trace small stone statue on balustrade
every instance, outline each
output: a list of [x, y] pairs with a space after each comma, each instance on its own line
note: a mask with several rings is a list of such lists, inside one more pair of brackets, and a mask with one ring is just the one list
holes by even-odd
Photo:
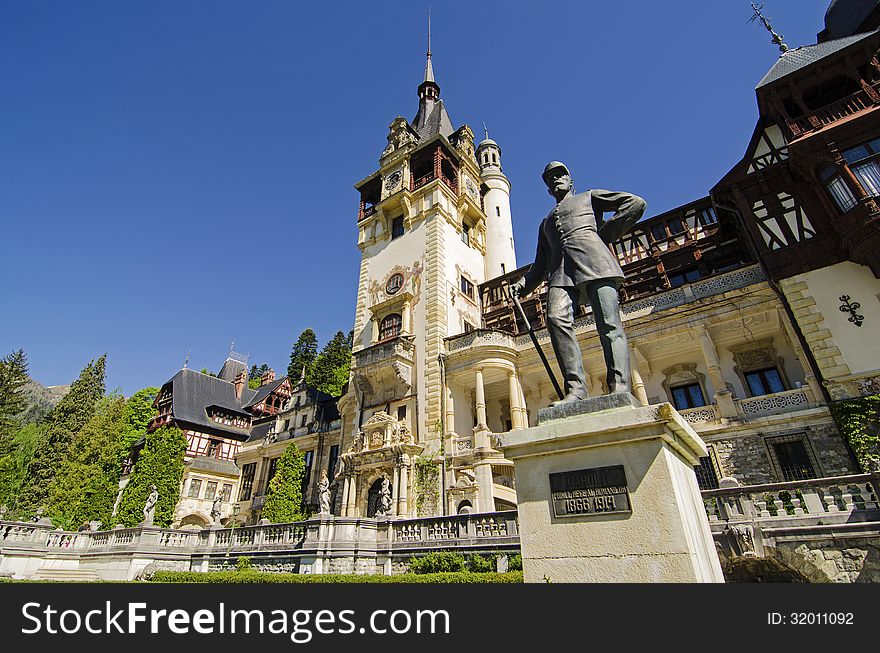
[[331, 514], [330, 503], [330, 484], [326, 470], [322, 469], [318, 486], [319, 510], [319, 514], [323, 515], [327, 515]]
[[217, 495], [213, 501], [211, 510], [210, 515], [213, 525], [219, 527], [221, 514], [222, 495]]
[[150, 487], [150, 493], [147, 498], [142, 512], [144, 519], [140, 526], [153, 526], [155, 515], [155, 511], [159, 496], [157, 488], [153, 483]]

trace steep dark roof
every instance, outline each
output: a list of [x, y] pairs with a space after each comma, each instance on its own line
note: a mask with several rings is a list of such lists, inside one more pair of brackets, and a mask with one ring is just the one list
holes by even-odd
[[855, 34], [860, 30], [860, 28], [873, 11], [880, 7], [880, 0], [833, 0], [826, 11], [825, 18], [825, 26], [828, 38], [837, 39]]
[[238, 359], [236, 354], [230, 352], [230, 356], [226, 360], [218, 375], [219, 378], [229, 382], [233, 382], [238, 373], [242, 371], [247, 372], [247, 367], [246, 363]]
[[275, 422], [275, 416], [272, 416], [272, 418], [263, 422], [254, 425], [251, 429], [247, 443], [264, 439]]
[[191, 469], [209, 472], [221, 473], [230, 476], [237, 476], [241, 473], [235, 462], [208, 457], [199, 456], [191, 460], [188, 465]]
[[812, 45], [799, 47], [788, 51], [781, 55], [778, 60], [766, 74], [758, 84], [756, 88], [760, 88], [819, 61], [852, 45], [872, 36], [874, 32], [851, 36]]
[[[216, 429], [220, 426], [209, 418], [206, 409], [215, 406], [240, 414], [249, 414], [243, 409], [256, 393], [248, 388], [243, 388], [241, 400], [236, 397], [234, 384], [217, 377], [213, 377], [190, 369], [182, 369], [168, 382], [172, 384], [172, 409], [174, 418], [195, 425]], [[221, 429], [236, 433], [246, 434], [247, 430], [223, 425]]]
[[412, 122], [412, 126], [418, 134], [421, 141], [425, 141], [439, 134], [448, 138], [455, 132], [442, 99], [437, 99], [436, 101], [426, 100], [420, 101], [419, 109], [416, 116]]

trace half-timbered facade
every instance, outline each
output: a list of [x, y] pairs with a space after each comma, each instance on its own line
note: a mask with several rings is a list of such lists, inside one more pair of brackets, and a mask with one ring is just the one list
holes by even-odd
[[[232, 512], [232, 506], [239, 496], [240, 470], [235, 461], [243, 444], [256, 433], [263, 433], [273, 426], [277, 415], [289, 402], [292, 395], [290, 381], [285, 377], [277, 380], [272, 370], [262, 376], [260, 387], [249, 389], [245, 356], [230, 352], [219, 374], [215, 376], [184, 368], [162, 386], [154, 402], [158, 415], [149, 423], [148, 432], [168, 424], [179, 428], [186, 437], [185, 467], [180, 498], [175, 513], [175, 523], [181, 525], [205, 526], [211, 523], [211, 509], [216, 497], [221, 496], [221, 516], [225, 521]], [[137, 459], [137, 447], [131, 459]]]

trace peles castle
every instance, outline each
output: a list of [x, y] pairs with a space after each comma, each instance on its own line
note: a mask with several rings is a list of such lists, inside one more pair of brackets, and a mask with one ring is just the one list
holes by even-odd
[[[786, 48], [756, 87], [759, 118], [742, 158], [703, 198], [641, 222], [624, 238], [609, 244], [626, 274], [620, 304], [630, 343], [633, 394], [644, 405], [670, 402], [709, 446], [695, 471], [728, 578], [776, 577], [812, 580], [880, 580], [880, 448], [849, 441], [835, 423], [834, 405], [880, 393], [880, 351], [872, 335], [880, 322], [880, 0], [833, 0], [816, 44]], [[517, 495], [512, 464], [497, 446], [495, 434], [535, 425], [538, 411], [557, 398], [541, 360], [506, 291], [523, 274], [514, 249], [509, 182], [503, 171], [501, 146], [487, 137], [477, 144], [471, 127], [454, 127], [435, 79], [429, 48], [415, 119], [394, 118], [375, 171], [355, 184], [361, 198], [355, 227], [360, 260], [350, 382], [341, 398], [322, 396], [299, 381], [267, 375], [258, 391], [246, 390], [245, 365], [232, 353], [218, 379], [184, 369], [162, 387], [155, 424], [176, 423], [191, 442], [176, 524], [209, 527], [212, 502], [221, 492], [223, 521], [247, 524], [215, 542], [260, 552], [260, 513], [278, 458], [292, 444], [306, 453], [306, 502], [316, 508], [322, 471], [331, 480], [331, 513], [340, 524], [373, 523], [373, 558], [350, 561], [345, 569], [389, 571], [410, 552], [453, 546], [461, 550], [515, 549]], [[574, 317], [593, 395], [604, 393], [604, 362], [590, 309]], [[526, 314], [544, 351], [551, 351], [546, 325], [546, 285], [522, 300]], [[391, 488], [391, 508], [382, 507], [383, 485]]]

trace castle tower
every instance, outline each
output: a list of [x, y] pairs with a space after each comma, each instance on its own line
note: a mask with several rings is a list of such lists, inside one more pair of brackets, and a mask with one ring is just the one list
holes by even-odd
[[487, 223], [487, 253], [485, 261], [485, 274], [487, 280], [515, 270], [517, 266], [514, 245], [510, 201], [510, 184], [501, 167], [501, 149], [494, 140], [489, 139], [487, 131], [486, 138], [477, 147], [477, 157], [481, 171], [481, 177], [486, 190], [483, 198]]
[[[484, 185], [475, 153], [473, 132], [466, 124], [454, 130], [435, 79], [429, 41], [424, 79], [418, 87], [419, 109], [411, 122], [399, 116], [390, 123], [386, 147], [379, 157], [379, 169], [356, 184], [361, 198], [358, 219], [358, 246], [362, 255], [354, 330], [352, 383], [339, 405], [344, 420], [342, 450], [342, 480], [335, 513], [348, 516], [374, 516], [387, 479], [391, 487], [391, 515], [437, 515], [443, 511], [438, 491], [441, 483], [443, 439], [443, 368], [444, 338], [481, 327], [479, 284], [486, 280], [487, 230], [481, 189]], [[413, 468], [416, 458], [434, 467], [428, 471], [424, 464], [417, 478]], [[509, 233], [509, 208], [504, 205]]]

